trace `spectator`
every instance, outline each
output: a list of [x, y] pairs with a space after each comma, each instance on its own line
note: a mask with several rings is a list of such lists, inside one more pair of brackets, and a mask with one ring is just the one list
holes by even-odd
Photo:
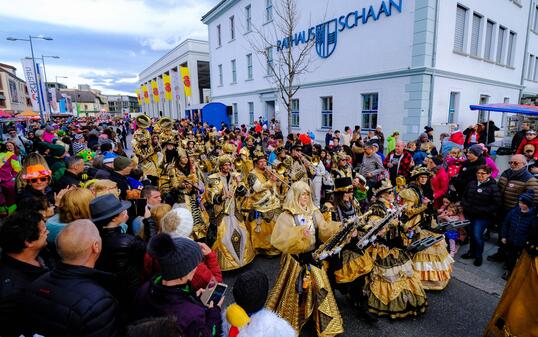
[[465, 190], [462, 200], [462, 204], [466, 218], [471, 221], [470, 228], [471, 235], [470, 250], [461, 257], [464, 259], [474, 259], [474, 265], [478, 266], [482, 265], [482, 256], [484, 248], [484, 240], [483, 235], [490, 222], [495, 218], [501, 203], [501, 193], [495, 181], [491, 177], [491, 168], [486, 165], [478, 166], [476, 173], [476, 180], [470, 181]]
[[65, 192], [61, 198], [59, 204], [59, 213], [53, 216], [46, 221], [46, 225], [49, 232], [47, 241], [54, 246], [57, 236], [64, 227], [71, 222], [81, 219], [90, 219], [90, 202], [94, 199], [94, 195], [87, 189], [78, 187], [77, 188], [73, 188]]
[[60, 180], [64, 173], [66, 169], [65, 158], [67, 154], [65, 147], [63, 145], [49, 144], [47, 146], [49, 150], [48, 155], [44, 157], [47, 161], [48, 165], [52, 172], [52, 181], [56, 182]]
[[[114, 161], [117, 155], [113, 153], [108, 152], [103, 155], [98, 157], [98, 156], [95, 157], [93, 165], [97, 170], [96, 175], [95, 173], [95, 178], [100, 179], [110, 179], [111, 176], [114, 170]], [[101, 160], [101, 163], [98, 161]]]
[[483, 131], [480, 135], [479, 141], [477, 142], [484, 144], [489, 148], [491, 143], [495, 143], [495, 132], [501, 130], [495, 125], [494, 121], [488, 121], [488, 122], [481, 124], [483, 127]]
[[114, 171], [110, 175], [110, 180], [115, 181], [120, 191], [120, 199], [125, 200], [127, 196], [127, 192], [130, 188], [129, 182], [127, 178], [132, 168], [132, 160], [126, 157], [119, 156], [114, 159]]
[[[216, 253], [211, 250], [205, 243], [198, 243], [203, 254], [203, 259], [196, 269], [196, 271], [191, 281], [194, 290], [202, 289], [206, 287], [212, 279], [222, 283], [222, 276]], [[162, 232], [169, 234], [174, 241], [178, 238], [187, 238], [192, 239], [192, 233], [194, 220], [190, 211], [184, 208], [178, 208], [174, 209], [163, 217], [161, 222], [162, 226]]]
[[128, 234], [122, 233], [122, 226], [128, 219], [127, 210], [132, 204], [127, 201], [121, 201], [111, 194], [106, 194], [91, 200], [90, 207], [91, 218], [97, 227], [102, 239], [102, 252], [96, 264], [96, 268], [103, 271], [117, 274], [116, 295], [125, 314], [130, 305], [135, 292], [142, 283], [143, 266], [145, 251], [145, 243], [140, 239]]
[[388, 153], [389, 153], [395, 149], [396, 143], [398, 140], [400, 136], [400, 135], [399, 131], [394, 131], [392, 135], [387, 138], [387, 149]]
[[84, 170], [84, 161], [82, 158], [75, 156], [69, 157], [67, 161], [66, 170], [61, 178], [55, 184], [55, 191], [58, 192], [63, 189], [73, 186], [78, 187], [80, 184], [80, 176]]
[[48, 271], [44, 260], [39, 257], [41, 251], [45, 246], [48, 232], [46, 228], [41, 214], [35, 211], [15, 212], [4, 223], [0, 228], [0, 247], [2, 251], [0, 262], [0, 335], [6, 337], [19, 336], [23, 334], [27, 321], [21, 304], [23, 291], [36, 279]]
[[[538, 147], [538, 143], [537, 132], [534, 130], [528, 130], [525, 137], [520, 143], [519, 147], [517, 149], [516, 154], [523, 154], [525, 146], [529, 144], [533, 145], [536, 149]], [[537, 160], [538, 158], [538, 153], [534, 153], [534, 159]]]
[[526, 144], [523, 150], [523, 153], [526, 159], [527, 163], [527, 167], [531, 168], [530, 167], [537, 161], [534, 158], [536, 150], [535, 146], [531, 144]]
[[167, 315], [175, 315], [178, 328], [183, 332], [185, 337], [212, 337], [221, 335], [221, 307], [224, 300], [223, 296], [218, 304], [211, 302], [207, 307], [200, 301], [199, 296], [203, 293], [203, 289], [195, 293], [189, 282], [191, 281], [203, 257], [202, 251], [197, 243], [189, 239], [181, 238], [174, 240], [167, 234], [161, 233], [150, 240], [149, 247], [149, 253], [157, 259], [162, 273], [144, 284], [137, 293], [134, 307], [136, 311], [135, 315], [136, 319]]
[[433, 147], [433, 143], [429, 142], [426, 142], [420, 143], [420, 146], [413, 156], [413, 160], [416, 166], [421, 166], [423, 163], [426, 157], [431, 154], [431, 150]]
[[514, 152], [519, 148], [519, 146], [523, 140], [526, 136], [526, 132], [530, 130], [530, 126], [529, 122], [522, 122], [521, 127], [521, 129], [514, 134], [511, 144], [511, 147]]
[[387, 156], [384, 161], [384, 165], [389, 171], [390, 175], [390, 179], [393, 185], [396, 185], [396, 176], [402, 176], [408, 180], [413, 164], [412, 156], [410, 152], [404, 150], [405, 145], [403, 141], [398, 141], [396, 144], [395, 150], [391, 151]]
[[49, 186], [51, 179], [52, 172], [42, 165], [38, 164], [36, 165], [31, 165], [27, 167], [22, 175], [23, 181], [24, 179], [26, 183], [26, 187], [19, 193], [17, 197], [18, 203], [27, 198], [45, 196], [51, 205], [55, 205], [55, 198], [53, 190]]
[[5, 145], [0, 143], [0, 188], [2, 192], [0, 196], [0, 205], [6, 205], [5, 213], [11, 214], [16, 207], [16, 185], [15, 183], [17, 174], [21, 171], [21, 165], [14, 151], [16, 149], [9, 150], [7, 144], [12, 144], [9, 146], [13, 147], [13, 143], [10, 142]]
[[381, 125], [377, 125], [375, 130], [374, 133], [378, 140], [379, 147], [379, 151], [382, 153], [384, 153], [384, 144], [385, 138], [384, 134], [382, 130], [382, 126]]
[[429, 141], [433, 143], [434, 139], [433, 134], [434, 129], [430, 126], [425, 126], [424, 128], [425, 132], [427, 135]]
[[473, 145], [477, 144], [480, 142], [480, 138], [483, 131], [483, 125], [479, 123], [479, 124], [472, 125], [466, 128], [463, 132], [464, 136], [465, 134], [464, 148], [468, 148]]
[[141, 197], [147, 200], [147, 204], [150, 209], [157, 205], [161, 204], [162, 200], [161, 195], [161, 193], [157, 187], [150, 185], [148, 185], [143, 188], [141, 193]]
[[496, 165], [494, 160], [489, 156], [489, 152], [487, 147], [484, 144], [480, 143], [479, 145], [482, 147], [483, 151], [483, 156], [487, 165], [492, 169], [492, 173], [491, 177], [494, 179], [498, 178], [499, 170]]
[[359, 174], [367, 179], [367, 185], [371, 188], [376, 185], [379, 180], [380, 182], [379, 175], [385, 171], [381, 157], [375, 152], [375, 148], [373, 143], [367, 143], [364, 147], [364, 154], [362, 163], [359, 167]]
[[7, 141], [13, 142], [17, 147], [22, 156], [26, 156], [27, 152], [26, 151], [26, 144], [30, 145], [30, 143], [27, 139], [22, 136], [18, 134], [15, 128], [10, 128], [8, 131], [8, 136], [6, 140]]
[[476, 180], [477, 176], [476, 174], [479, 167], [486, 164], [485, 158], [483, 156], [483, 151], [481, 145], [475, 144], [468, 148], [467, 157], [467, 161], [463, 162], [461, 169], [457, 177], [454, 181], [454, 185], [459, 196], [461, 196], [464, 192], [470, 182]]
[[350, 148], [351, 146], [351, 140], [353, 135], [352, 132], [351, 128], [348, 126], [347, 125], [344, 129], [344, 133], [342, 136], [342, 146]]
[[443, 197], [447, 194], [449, 185], [449, 180], [448, 175], [443, 166], [441, 160], [436, 157], [429, 156], [425, 159], [424, 164], [429, 171], [432, 172], [432, 176], [430, 180], [433, 192], [434, 202], [434, 208], [437, 208], [441, 206], [443, 202]]
[[453, 147], [450, 151], [445, 157], [445, 165], [447, 168], [448, 178], [452, 178], [458, 175], [464, 162], [467, 160], [463, 153], [461, 149], [457, 147]]
[[25, 325], [30, 327], [32, 332], [45, 336], [115, 336], [119, 335], [118, 309], [117, 302], [105, 287], [113, 275], [93, 269], [101, 251], [101, 240], [98, 231], [90, 220], [77, 220], [64, 228], [57, 238], [57, 248], [62, 261], [55, 269], [34, 281], [25, 295], [24, 305], [28, 312], [25, 318]]
[[106, 179], [102, 179], [98, 180], [95, 180], [95, 181], [92, 185], [88, 187], [96, 197], [106, 194], [112, 194], [116, 197], [119, 198], [120, 194], [120, 190], [118, 188], [116, 183], [110, 180]]
[[506, 258], [506, 268], [507, 270], [503, 276], [505, 280], [509, 278], [510, 274], [515, 266], [517, 260], [525, 246], [531, 226], [536, 222], [536, 214], [533, 205], [534, 194], [531, 189], [521, 194], [518, 199], [519, 200], [518, 205], [509, 212], [505, 218], [500, 235], [501, 235], [501, 243], [505, 246]]
[[288, 322], [271, 311], [264, 308], [265, 303], [267, 299], [269, 288], [269, 282], [267, 277], [263, 272], [253, 270], [242, 273], [236, 280], [233, 289], [233, 295], [236, 302], [228, 307], [225, 314], [226, 319], [223, 323], [223, 337], [229, 337], [233, 336], [240, 337], [271, 337], [275, 336], [288, 337], [296, 337], [296, 332]]

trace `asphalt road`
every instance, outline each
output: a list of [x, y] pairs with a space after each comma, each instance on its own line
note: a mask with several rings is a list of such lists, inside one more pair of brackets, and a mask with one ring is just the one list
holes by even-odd
[[[340, 336], [381, 337], [412, 336], [429, 337], [477, 337], [481, 336], [498, 302], [498, 297], [468, 285], [456, 279], [452, 279], [448, 287], [443, 292], [428, 292], [428, 299], [429, 306], [425, 314], [419, 317], [393, 321], [384, 318], [372, 325], [366, 323], [356, 318], [354, 309], [348, 305], [344, 298], [337, 292], [336, 297], [345, 325], [345, 332]], [[235, 278], [243, 271], [253, 269], [263, 271], [268, 276], [271, 285], [275, 282], [279, 269], [279, 258], [273, 258], [257, 257], [253, 263], [238, 271], [224, 273], [224, 282], [228, 284], [229, 288], [227, 293], [226, 304], [233, 302], [232, 288]], [[300, 335], [306, 337], [316, 336], [316, 332], [307, 326]]]

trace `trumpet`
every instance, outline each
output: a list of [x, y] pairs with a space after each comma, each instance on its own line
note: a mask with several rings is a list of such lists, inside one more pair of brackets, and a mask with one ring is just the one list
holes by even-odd
[[276, 169], [277, 169], [277, 171], [276, 173], [273, 169], [268, 166], [266, 169], [266, 173], [267, 173], [277, 178], [281, 183], [286, 185], [289, 188], [291, 188], [291, 184], [283, 179], [280, 175], [282, 173], [279, 173], [278, 171], [280, 167], [280, 171], [282, 172], [282, 168], [283, 169], [285, 173], [286, 169], [283, 165], [279, 164]]

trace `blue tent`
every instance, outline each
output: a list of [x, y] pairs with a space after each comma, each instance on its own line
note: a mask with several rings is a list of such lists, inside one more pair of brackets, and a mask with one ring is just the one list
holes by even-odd
[[538, 115], [538, 106], [527, 105], [509, 104], [483, 104], [479, 105], [471, 105], [470, 108], [472, 110], [501, 112], [504, 113], [512, 113], [535, 116]]
[[217, 102], [213, 102], [205, 105], [202, 109], [202, 113], [201, 118], [202, 122], [206, 122], [210, 125], [215, 126], [220, 131], [221, 122], [223, 122], [227, 125], [230, 125], [230, 121], [227, 112], [227, 106], [221, 103]]

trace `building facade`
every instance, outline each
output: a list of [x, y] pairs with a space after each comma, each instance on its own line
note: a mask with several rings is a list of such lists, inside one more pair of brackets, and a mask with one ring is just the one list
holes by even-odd
[[[291, 52], [296, 57], [305, 46], [311, 45], [307, 72], [298, 79], [300, 87], [292, 103], [292, 126], [295, 131], [311, 131], [321, 138], [328, 129], [341, 129], [345, 126], [360, 125], [365, 131], [380, 125], [388, 132], [398, 129], [406, 140], [414, 138], [427, 124], [442, 129], [449, 123], [459, 123], [463, 128], [486, 117], [470, 110], [468, 105], [480, 103], [518, 103], [522, 95], [535, 96], [538, 92], [536, 70], [538, 66], [538, 16], [536, 0], [500, 0], [493, 3], [489, 0], [365, 0], [351, 1], [329, 0], [317, 1], [295, 0], [298, 14], [297, 32], [290, 34], [279, 33], [281, 0], [223, 0], [202, 18], [209, 31], [212, 99], [232, 107], [234, 124], [251, 124], [261, 116], [266, 119], [277, 118], [287, 129], [287, 111], [280, 98], [271, 69]], [[491, 114], [498, 127], [506, 123], [501, 115]], [[526, 78], [525, 73], [532, 73], [532, 79]]]
[[[210, 98], [209, 50], [207, 41], [187, 39], [140, 73], [138, 86], [142, 103], [140, 111], [151, 117], [167, 116], [176, 119], [190, 116], [198, 111], [204, 103], [208, 102]], [[166, 77], [170, 77], [170, 85], [168, 99], [166, 94], [165, 81]], [[185, 74], [181, 74], [181, 67], [188, 69], [188, 78], [185, 82]], [[155, 89], [158, 93], [158, 100], [153, 94], [152, 82], [157, 84]], [[190, 84], [190, 97], [186, 94], [185, 83]], [[147, 88], [148, 96], [144, 98], [143, 87]]]
[[92, 89], [88, 88], [90, 87], [79, 86], [79, 89], [61, 89], [60, 92], [61, 95], [65, 95], [70, 97], [70, 101], [72, 105], [72, 110], [73, 114], [80, 116], [95, 116], [103, 111], [108, 111], [109, 109], [107, 100], [105, 95], [101, 95], [100, 90]]
[[9, 113], [16, 114], [32, 108], [30, 97], [27, 89], [26, 82], [16, 76], [16, 68], [9, 65], [0, 63], [0, 109], [1, 109]]
[[138, 102], [137, 97], [133, 96], [125, 95], [107, 95], [108, 104], [110, 113], [135, 113], [140, 112], [140, 108]]

